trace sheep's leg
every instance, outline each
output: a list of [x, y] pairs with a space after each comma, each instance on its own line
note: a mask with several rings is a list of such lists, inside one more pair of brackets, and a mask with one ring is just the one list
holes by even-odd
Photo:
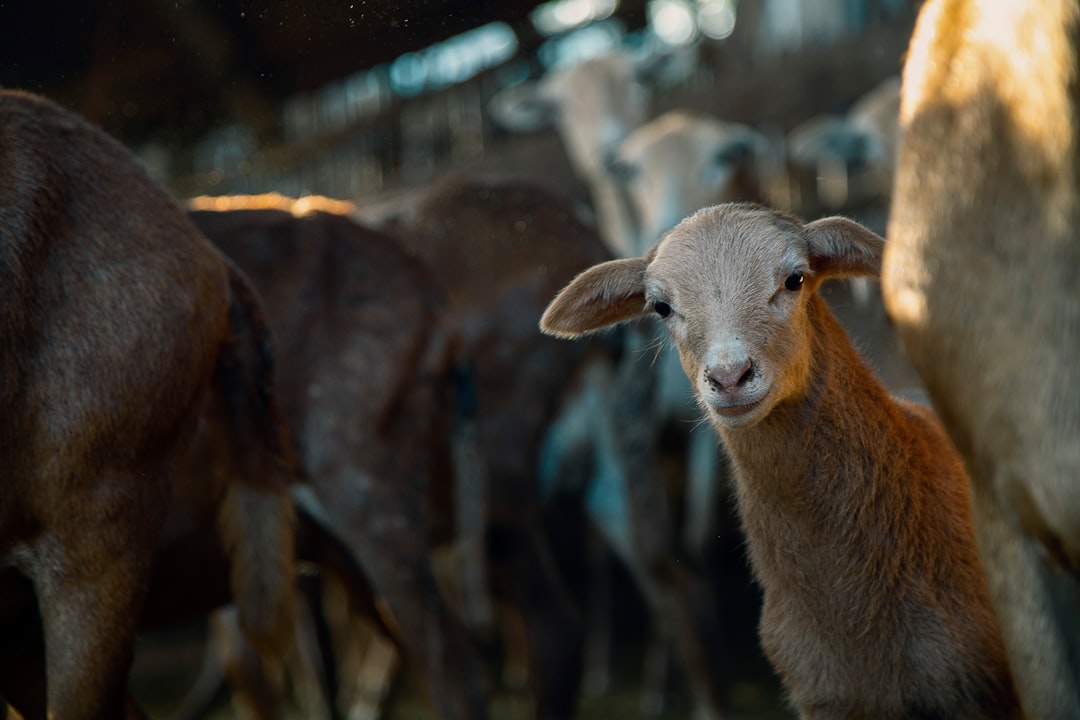
[[305, 566], [301, 566], [298, 583], [303, 601], [295, 606], [295, 652], [287, 659], [286, 670], [294, 686], [294, 690], [304, 718], [333, 720], [337, 715], [335, 710], [338, 691], [332, 636], [337, 636], [337, 627], [331, 627], [330, 615], [325, 609], [325, 573], [303, 572]]
[[430, 550], [424, 530], [426, 526], [421, 501], [423, 494], [419, 487], [410, 487], [408, 479], [372, 477], [339, 478], [323, 475], [315, 480], [316, 495], [324, 488], [331, 496], [321, 502], [329, 526], [361, 565], [373, 588], [380, 617], [401, 645], [415, 679], [432, 704], [436, 718], [486, 718], [487, 688], [485, 671], [468, 638], [463, 624], [454, 616], [438, 591], [430, 563]]
[[[635, 525], [630, 507], [632, 494], [618, 451], [618, 442], [609, 422], [598, 422], [595, 429], [597, 441], [597, 466], [586, 493], [586, 508], [597, 529], [614, 553], [629, 571], [646, 602], [652, 622], [646, 655], [644, 688], [641, 706], [648, 715], [663, 714], [669, 647], [673, 638], [668, 617], [662, 609], [664, 593], [650, 572], [634, 536], [639, 527]], [[590, 624], [591, 643], [609, 642], [610, 630], [602, 617], [602, 625], [595, 628]], [[605, 675], [609, 668], [593, 655], [589, 668], [595, 673], [602, 669]], [[594, 592], [608, 589], [595, 581], [590, 589]], [[590, 602], [600, 602], [602, 598], [590, 598]], [[590, 644], [595, 653], [600, 649]]]
[[[619, 501], [623, 495], [615, 445], [615, 434], [608, 411], [612, 368], [608, 358], [593, 358], [582, 371], [578, 383], [567, 392], [564, 404], [548, 429], [541, 454], [540, 483], [542, 502], [550, 502], [554, 496], [565, 494], [579, 495], [584, 484], [584, 508], [589, 518], [585, 539], [586, 576], [582, 690], [591, 698], [605, 694], [610, 684], [611, 645], [610, 590], [611, 578], [609, 548], [625, 563], [629, 562], [629, 537]], [[591, 454], [592, 466], [582, 461]]]
[[271, 718], [280, 716], [283, 674], [287, 670], [293, 680], [305, 718], [333, 718], [334, 693], [329, 680], [331, 671], [327, 668], [323, 657], [328, 650], [326, 636], [317, 632], [315, 615], [320, 611], [312, 605], [319, 599], [306, 591], [304, 601], [294, 606], [295, 624], [295, 653], [287, 658], [286, 667], [275, 658], [265, 658], [256, 651], [240, 627], [235, 606], [219, 609], [210, 615], [204, 656], [197, 678], [179, 706], [171, 715], [172, 720], [193, 720], [207, 716], [227, 684], [233, 695], [233, 705], [242, 709], [245, 716]]
[[607, 544], [599, 533], [589, 532], [586, 551], [588, 566], [587, 611], [583, 687], [584, 692], [591, 697], [598, 697], [606, 693], [610, 686], [610, 678], [612, 631], [610, 615], [611, 603], [611, 567]]
[[645, 653], [642, 676], [642, 692], [640, 700], [640, 707], [643, 715], [650, 717], [662, 717], [668, 709], [668, 683], [672, 669], [672, 655], [670, 637], [670, 630], [663, 632], [655, 629], [651, 634]]
[[973, 513], [978, 541], [992, 599], [1000, 621], [1003, 635], [1026, 717], [1050, 720], [1080, 717], [1080, 648], [1074, 643], [1080, 635], [1080, 583], [1076, 575], [1058, 565], [1039, 541], [1021, 528], [1010, 509], [1007, 516], [993, 490], [976, 482], [973, 493]]
[[535, 700], [535, 718], [566, 718], [575, 714], [580, 685], [582, 664], [581, 619], [546, 548], [538, 519], [533, 514], [519, 510], [512, 517], [494, 518], [489, 525], [488, 555], [492, 565], [492, 579], [496, 592], [523, 615], [529, 665], [529, 675]]
[[456, 542], [464, 558], [460, 566], [463, 615], [470, 628], [476, 632], [488, 634], [493, 626], [495, 612], [489, 595], [485, 570], [487, 563], [484, 553], [483, 532], [489, 474], [483, 454], [475, 420], [470, 419], [457, 424], [452, 447], [455, 473], [458, 483], [455, 508], [457, 535]]
[[721, 708], [717, 632], [715, 620], [709, 615], [709, 607], [693, 600], [707, 594], [700, 580], [690, 577], [676, 565], [671, 544], [671, 530], [663, 494], [648, 469], [654, 456], [656, 436], [650, 411], [655, 407], [654, 387], [649, 368], [639, 363], [626, 366], [615, 385], [622, 390], [616, 393], [612, 417], [631, 418], [619, 431], [618, 459], [623, 465], [627, 504], [635, 566], [644, 573], [640, 577], [655, 618], [677, 651], [693, 693], [698, 716], [719, 717]]
[[720, 476], [718, 450], [715, 433], [705, 424], [692, 429], [689, 434], [687, 452], [688, 467], [687, 472], [687, 489], [685, 501], [685, 523], [683, 531], [683, 541], [688, 552], [699, 562], [704, 559], [709, 539], [716, 526], [721, 480]]
[[213, 616], [211, 616], [208, 628], [203, 657], [198, 674], [191, 688], [186, 694], [179, 706], [171, 715], [171, 720], [197, 720], [208, 715], [212, 707], [225, 688], [224, 639], [217, 637]]
[[[103, 493], [94, 497], [95, 517], [107, 519], [107, 525], [87, 528], [78, 519], [81, 513], [72, 513], [74, 532], [58, 533], [39, 542], [34, 579], [41, 614], [47, 673], [47, 703], [50, 716], [64, 719], [125, 717], [133, 714], [126, 691], [127, 676], [133, 659], [136, 625], [143, 601], [155, 526], [160, 527], [160, 517], [143, 506], [104, 507]], [[141, 479], [132, 479], [127, 487], [135, 486]], [[149, 519], [149, 527], [134, 526]], [[95, 533], [92, 541], [83, 532]]]
[[[718, 644], [715, 622], [708, 614], [709, 604], [695, 602], [695, 597], [705, 592], [701, 581], [690, 577], [677, 566], [666, 539], [666, 511], [662, 496], [646, 477], [630, 483], [629, 501], [632, 532], [638, 558], [635, 564], [644, 570], [644, 577], [639, 577], [659, 630], [669, 645], [675, 648], [690, 685], [697, 717], [719, 718], [721, 705], [719, 669], [720, 663], [715, 654]], [[662, 698], [667, 674], [660, 663], [653, 677], [657, 685], [646, 689], [649, 694], [643, 701], [655, 708], [657, 698]], [[654, 662], [663, 662], [667, 655], [653, 655]]]
[[[28, 589], [29, 597], [28, 605], [12, 617], [9, 622], [0, 627], [0, 720], [43, 720], [58, 716], [48, 713], [46, 706], [46, 691], [45, 650], [43, 642], [41, 621], [32, 593]], [[125, 692], [122, 718], [129, 720], [145, 720], [145, 715]]]
[[282, 693], [282, 667], [278, 665], [272, 666], [259, 655], [241, 631], [236, 608], [231, 606], [214, 614], [212, 618], [213, 636], [223, 649], [223, 666], [229, 684], [233, 691], [233, 704], [241, 716], [270, 720], [281, 717], [280, 700]]
[[[320, 661], [308, 660], [309, 667], [321, 667], [322, 710], [315, 717], [360, 719], [380, 717], [400, 663], [399, 653], [386, 627], [379, 620], [371, 588], [345, 547], [321, 533], [317, 548], [318, 580], [319, 598], [309, 595], [308, 600], [317, 631], [318, 645], [310, 647], [310, 655], [319, 657]], [[305, 521], [315, 516], [324, 521], [328, 520], [318, 501], [307, 490], [294, 494], [303, 510], [299, 516]]]
[[400, 656], [395, 645], [379, 633], [371, 633], [357, 672], [356, 700], [347, 713], [348, 720], [375, 720], [382, 715], [383, 707], [391, 688], [394, 676], [400, 664]]
[[[27, 581], [27, 587], [15, 589], [22, 597], [16, 601], [21, 609], [9, 622], [0, 626], [0, 707], [5, 699], [19, 716], [29, 720], [46, 717], [45, 698], [45, 660], [40, 621], [32, 589]], [[16, 580], [12, 577], [13, 582], [23, 582]]]

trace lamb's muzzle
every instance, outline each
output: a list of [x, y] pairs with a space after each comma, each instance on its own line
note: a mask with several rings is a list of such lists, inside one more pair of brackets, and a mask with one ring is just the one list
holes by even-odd
[[705, 376], [713, 390], [730, 394], [746, 384], [753, 376], [753, 362], [747, 358], [737, 365], [717, 366], [706, 367]]

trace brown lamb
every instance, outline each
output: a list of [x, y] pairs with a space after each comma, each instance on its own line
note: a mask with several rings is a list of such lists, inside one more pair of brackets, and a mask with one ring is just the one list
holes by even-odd
[[764, 648], [802, 718], [1018, 718], [1011, 676], [977, 555], [962, 464], [930, 410], [891, 397], [855, 349], [816, 288], [827, 278], [877, 274], [884, 241], [847, 218], [828, 218], [810, 223], [752, 204], [729, 204], [706, 208], [684, 220], [643, 257], [611, 261], [582, 273], [550, 303], [540, 325], [545, 332], [569, 338], [655, 313], [664, 320], [702, 410], [727, 447], [734, 465], [737, 497], [752, 566], [765, 594], [759, 631]]

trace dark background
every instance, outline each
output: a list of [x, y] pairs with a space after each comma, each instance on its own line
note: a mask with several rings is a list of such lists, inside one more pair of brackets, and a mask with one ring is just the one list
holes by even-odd
[[[321, 2], [274, 2], [247, 0], [5, 0], [0, 3], [0, 85], [42, 93], [76, 110], [114, 134], [136, 143], [151, 134], [177, 134], [184, 140], [217, 125], [238, 120], [258, 128], [275, 105], [294, 94], [316, 89], [326, 83], [420, 49], [464, 31], [499, 19], [513, 27], [525, 54], [541, 42], [527, 17], [538, 0], [329, 0]], [[615, 13], [632, 29], [643, 24], [645, 0], [623, 0]]]

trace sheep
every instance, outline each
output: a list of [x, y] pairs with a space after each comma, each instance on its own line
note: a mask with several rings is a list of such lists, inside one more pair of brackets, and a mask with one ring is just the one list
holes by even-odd
[[137, 631], [167, 518], [184, 503], [173, 479], [201, 426], [221, 434], [233, 474], [214, 482], [225, 555], [231, 556], [234, 585], [251, 639], [264, 649], [287, 649], [291, 627], [291, 515], [287, 506], [288, 442], [278, 422], [269, 345], [255, 298], [245, 280], [188, 221], [167, 192], [150, 179], [133, 156], [101, 130], [45, 98], [18, 91], [0, 91], [0, 308], [4, 337], [0, 351], [0, 453], [6, 476], [0, 487], [0, 594], [4, 641], [0, 646], [0, 693], [23, 717], [104, 718], [138, 713], [125, 688]]
[[614, 148], [628, 133], [646, 120], [649, 100], [642, 81], [648, 74], [651, 63], [642, 63], [620, 49], [566, 67], [553, 69], [539, 80], [508, 88], [492, 98], [488, 110], [494, 120], [503, 126], [519, 132], [537, 129], [547, 124], [555, 124], [573, 171], [587, 186], [601, 235], [607, 247], [618, 257], [632, 254], [633, 225], [615, 185], [607, 170]]
[[429, 269], [403, 252], [394, 238], [359, 224], [349, 217], [350, 204], [326, 199], [264, 195], [192, 199], [189, 217], [202, 232], [250, 277], [265, 304], [268, 323], [278, 339], [282, 412], [293, 432], [305, 490], [296, 494], [302, 506], [345, 548], [378, 599], [379, 617], [402, 652], [404, 662], [437, 718], [486, 718], [490, 687], [481, 657], [437, 587], [430, 551], [451, 494], [450, 434], [453, 421], [454, 334], [444, 310], [445, 297]]
[[476, 480], [484, 489], [483, 516], [487, 577], [504, 616], [517, 617], [523, 642], [510, 656], [517, 665], [507, 680], [524, 677], [531, 692], [532, 713], [537, 717], [569, 717], [575, 713], [579, 699], [583, 621], [545, 530], [540, 473], [542, 443], [576, 377], [593, 363], [610, 364], [612, 349], [603, 343], [571, 347], [535, 332], [536, 324], [551, 294], [584, 268], [610, 258], [595, 229], [575, 213], [575, 205], [559, 193], [525, 180], [454, 175], [395, 201], [393, 208], [357, 208], [362, 222], [378, 216], [378, 227], [396, 238], [407, 254], [437, 269], [448, 299], [447, 312], [459, 338], [457, 349], [462, 364], [471, 368], [480, 478]]
[[737, 502], [752, 568], [764, 592], [759, 629], [761, 644], [803, 718], [1019, 717], [1010, 673], [975, 546], [964, 469], [944, 432], [928, 408], [892, 398], [858, 354], [817, 290], [825, 279], [877, 273], [883, 239], [855, 222], [836, 216], [805, 224], [797, 218], [754, 204], [723, 204], [701, 210], [680, 223], [643, 257], [610, 261], [582, 273], [553, 299], [540, 321], [542, 331], [567, 339], [653, 314], [661, 317], [675, 345], [702, 411], [727, 448], [735, 473]]
[[[606, 150], [609, 156], [603, 167], [589, 166], [604, 173], [601, 182], [618, 200], [626, 219], [619, 244], [607, 243], [618, 256], [636, 256], [686, 213], [713, 201], [760, 198], [759, 179], [769, 147], [764, 137], [750, 127], [684, 111], [672, 111], [632, 130], [630, 113], [592, 108], [590, 112], [567, 113], [576, 121], [563, 131], [571, 157], [579, 155], [569, 133], [583, 133], [610, 115], [622, 118], [622, 130], [630, 133]], [[715, 631], [703, 610], [691, 608], [691, 595], [702, 595], [699, 573], [687, 572], [676, 582], [672, 583], [673, 537], [658, 537], [672, 534], [658, 493], [628, 517], [605, 516], [602, 527], [639, 584], [653, 611], [659, 633], [675, 640], [700, 706], [718, 712], [719, 661], [711, 636]], [[660, 354], [653, 370], [641, 366], [631, 374], [653, 374], [656, 383], [651, 400], [658, 408], [651, 425], [638, 427], [642, 437], [622, 444], [633, 453], [644, 447], [646, 460], [653, 462], [661, 435], [688, 436], [691, 455], [687, 503], [692, 553], [701, 556], [712, 509], [718, 504], [715, 497], [716, 442], [707, 432], [693, 431], [693, 411], [685, 381], [669, 353]], [[629, 84], [628, 73], [600, 74], [597, 68], [605, 68], [615, 60], [606, 58], [578, 67], [557, 84], [594, 104], [604, 99], [613, 83]], [[601, 689], [606, 683], [598, 642], [593, 644], [589, 665], [589, 685]], [[629, 478], [605, 494], [626, 498], [642, 482], [660, 484], [655, 472], [652, 477]], [[646, 533], [658, 539], [651, 546], [664, 549], [649, 554], [619, 539]], [[626, 354], [640, 353], [652, 338], [628, 336]], [[671, 616], [696, 617], [694, 632], [678, 632]], [[652, 706], [659, 702], [656, 682], [649, 682], [644, 702]], [[596, 478], [594, 489], [612, 484], [617, 474], [608, 473]], [[666, 641], [658, 636], [650, 654], [658, 661]], [[632, 473], [647, 474], [641, 464], [619, 462]], [[628, 376], [624, 381], [640, 387], [645, 378]], [[675, 613], [660, 611], [661, 605], [681, 609]], [[604, 215], [598, 218], [603, 230]]]
[[[344, 457], [373, 424], [397, 394], [416, 395], [442, 374], [429, 369], [419, 374], [401, 362], [379, 372], [397, 374], [376, 393], [355, 394], [339, 381], [319, 383], [339, 388], [332, 400], [311, 400], [307, 408], [292, 409], [306, 390], [297, 373], [305, 366], [329, 366], [329, 358], [302, 360], [314, 330], [303, 318], [304, 308], [317, 298], [329, 305], [338, 293], [360, 292], [369, 317], [334, 321], [338, 337], [353, 337], [368, 348], [364, 355], [380, 362], [410, 354], [400, 349], [409, 336], [419, 346], [425, 334], [422, 314], [410, 309], [418, 302], [437, 305], [441, 312], [426, 321], [433, 336], [448, 335], [445, 345], [463, 375], [457, 381], [472, 427], [453, 430], [477, 435], [482, 518], [462, 518], [457, 535], [481, 534], [494, 596], [523, 622], [525, 666], [536, 717], [568, 717], [576, 712], [581, 665], [581, 619], [564, 577], [557, 571], [544, 530], [537, 475], [541, 442], [562, 396], [587, 357], [607, 355], [607, 348], [573, 347], [538, 334], [534, 329], [549, 296], [583, 268], [610, 257], [594, 231], [575, 215], [573, 203], [529, 183], [452, 179], [406, 194], [376, 208], [312, 198], [294, 200], [278, 196], [199, 198], [190, 201], [196, 223], [249, 271], [264, 296], [270, 320], [282, 341], [283, 395], [289, 417], [302, 428], [312, 425], [310, 417], [342, 417], [334, 438], [321, 439], [322, 452]], [[348, 504], [352, 481], [343, 474], [317, 479], [309, 465], [306, 471], [323, 503], [334, 513], [324, 524], [354, 535], [369, 533], [362, 524], [338, 521]], [[388, 541], [378, 547], [400, 566], [414, 566], [423, 528], [411, 523], [399, 529], [416, 537], [408, 543]], [[372, 472], [372, 483], [399, 505], [417, 498], [418, 486]], [[385, 445], [379, 455], [401, 456], [400, 447], [420, 447], [418, 440], [400, 432], [363, 442]], [[457, 661], [426, 668], [432, 687], [449, 673], [468, 672], [469, 662]], [[309, 278], [310, 296], [293, 293], [283, 281], [292, 273]], [[306, 262], [288, 262], [287, 242], [293, 234], [306, 237], [291, 250]], [[315, 278], [326, 267], [341, 270], [341, 279], [329, 283]], [[445, 690], [431, 699], [448, 710], [457, 693]], [[448, 507], [445, 496], [429, 492], [424, 498], [429, 507]], [[363, 469], [363, 454], [359, 448], [342, 463]], [[316, 439], [300, 438], [302, 466]], [[434, 416], [439, 408], [412, 406], [416, 416]], [[358, 267], [344, 273], [341, 257], [353, 255]], [[385, 315], [395, 332], [380, 331], [374, 322]], [[353, 557], [364, 568], [368, 551], [361, 547]], [[485, 632], [484, 619], [466, 615]], [[405, 666], [410, 667], [416, 652], [404, 654]], [[432, 624], [431, 639], [443, 636]], [[334, 263], [319, 260], [333, 252]]]
[[786, 139], [796, 202], [802, 215], [816, 213], [820, 206], [834, 213], [848, 207], [874, 203], [886, 203], [890, 194], [896, 154], [900, 92], [900, 78], [894, 75], [884, 79], [856, 101], [844, 116], [818, 115], [792, 129]]
[[[761, 181], [769, 161], [770, 145], [764, 136], [749, 126], [720, 120], [710, 115], [673, 109], [634, 130], [617, 146], [610, 172], [618, 179], [636, 223], [636, 242], [632, 250], [638, 256], [691, 212], [718, 202], [763, 199]], [[709, 433], [695, 428], [689, 436], [689, 470], [684, 539], [688, 550], [700, 556], [712, 527], [717, 492], [715, 443]], [[689, 387], [673, 352], [666, 350], [656, 356], [654, 364], [657, 387], [654, 419], [659, 426], [671, 420], [694, 420], [694, 407]]]
[[1076, 172], [1080, 105], [1076, 91], [1078, 9], [1073, 1], [996, 3], [991, 0], [932, 1], [922, 8], [903, 70], [900, 147], [882, 279], [887, 308], [942, 420], [971, 472], [973, 511], [979, 546], [1025, 713], [1030, 718], [1080, 718], [1080, 502], [1077, 480], [1080, 469], [1080, 387], [1076, 365], [1080, 350], [1080, 294], [1072, 276], [1080, 265], [1080, 193]]
[[761, 179], [769, 159], [770, 145], [764, 135], [745, 124], [724, 121], [711, 115], [676, 109], [666, 112], [631, 131], [615, 148], [607, 170], [622, 187], [635, 222], [635, 240], [624, 257], [641, 255], [664, 233], [693, 211], [711, 204], [733, 200], [762, 199]]

